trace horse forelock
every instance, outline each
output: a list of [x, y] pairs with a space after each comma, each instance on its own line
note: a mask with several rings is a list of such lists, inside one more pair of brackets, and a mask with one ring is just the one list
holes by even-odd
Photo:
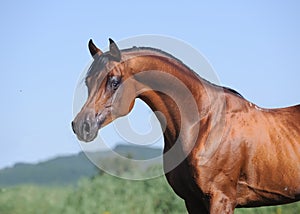
[[104, 53], [99, 56], [96, 56], [94, 59], [94, 60], [88, 70], [86, 75], [85, 79], [89, 77], [94, 75], [102, 70], [103, 70], [103, 69], [109, 61], [109, 57], [107, 53]]

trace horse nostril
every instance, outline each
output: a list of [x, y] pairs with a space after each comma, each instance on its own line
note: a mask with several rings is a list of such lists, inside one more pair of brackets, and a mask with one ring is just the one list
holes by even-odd
[[83, 125], [83, 130], [87, 133], [91, 132], [90, 131], [90, 124], [88, 122], [84, 122]]
[[76, 134], [75, 129], [75, 125], [73, 120], [71, 123], [71, 124], [73, 132]]

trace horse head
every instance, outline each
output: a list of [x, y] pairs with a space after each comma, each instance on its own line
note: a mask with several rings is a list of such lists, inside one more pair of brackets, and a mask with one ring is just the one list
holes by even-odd
[[134, 79], [130, 77], [130, 69], [126, 69], [126, 62], [115, 42], [111, 39], [109, 39], [110, 44], [109, 47], [109, 51], [103, 52], [98, 48], [95, 45], [91, 39], [89, 42], [89, 50], [94, 60], [89, 69], [85, 78], [85, 83], [88, 90], [88, 97], [80, 112], [77, 115], [72, 123], [72, 127], [79, 140], [87, 142], [94, 140], [97, 136], [98, 130], [111, 122], [115, 119], [129, 113], [133, 107], [135, 98], [135, 90]]

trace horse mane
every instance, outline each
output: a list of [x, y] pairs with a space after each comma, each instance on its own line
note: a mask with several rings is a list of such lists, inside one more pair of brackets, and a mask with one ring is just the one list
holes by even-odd
[[234, 94], [238, 96], [239, 97], [244, 98], [240, 93], [233, 89], [228, 87], [222, 86], [223, 89], [229, 91], [229, 92]]
[[218, 85], [211, 82], [203, 78], [196, 72], [184, 63], [179, 59], [171, 54], [160, 49], [155, 48], [151, 47], [138, 47], [134, 46], [131, 48], [123, 49], [122, 51], [126, 52], [135, 51], [152, 51], [158, 53], [159, 53], [176, 61], [193, 73], [202, 81], [207, 82], [207, 83], [219, 88], [221, 88], [225, 91], [235, 95], [239, 97], [244, 98], [240, 93], [233, 89], [228, 87]]
[[[150, 51], [152, 52], [161, 54], [175, 61], [185, 68], [190, 71], [202, 81], [219, 88], [221, 88], [225, 91], [233, 94], [238, 96], [239, 97], [244, 98], [240, 93], [235, 90], [231, 88], [218, 85], [211, 82], [203, 78], [196, 72], [184, 63], [182, 61], [171, 54], [160, 49], [151, 47], [140, 47], [134, 46], [131, 48], [124, 49], [120, 50], [123, 52], [142, 51]], [[94, 59], [94, 63], [91, 65], [87, 73], [85, 78], [86, 78], [93, 75], [104, 67], [107, 62], [109, 61], [108, 52], [106, 52], [98, 56]], [[97, 70], [92, 68], [97, 67]]]

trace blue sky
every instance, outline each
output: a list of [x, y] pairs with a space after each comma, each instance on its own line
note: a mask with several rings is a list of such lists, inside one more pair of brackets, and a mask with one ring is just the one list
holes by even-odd
[[47, 2], [35, 1], [0, 1], [0, 70], [1, 74], [0, 95], [1, 100], [0, 113], [1, 120], [0, 143], [0, 168], [22, 161], [35, 162], [59, 155], [80, 152], [80, 147], [70, 128], [70, 122], [73, 118], [72, 111], [73, 94], [80, 74], [91, 59], [87, 49], [87, 42], [91, 37], [101, 47], [106, 47], [109, 36], [116, 41], [133, 36], [147, 34], [155, 34], [169, 36], [183, 40], [205, 55], [214, 68], [222, 84], [234, 88], [251, 101], [262, 107], [280, 107], [300, 103], [300, 68], [300, 24], [300, 1], [219, 1], [159, 1], [129, 1], [117, 3], [94, 1], [84, 1], [80, 2], [68, 1]]

